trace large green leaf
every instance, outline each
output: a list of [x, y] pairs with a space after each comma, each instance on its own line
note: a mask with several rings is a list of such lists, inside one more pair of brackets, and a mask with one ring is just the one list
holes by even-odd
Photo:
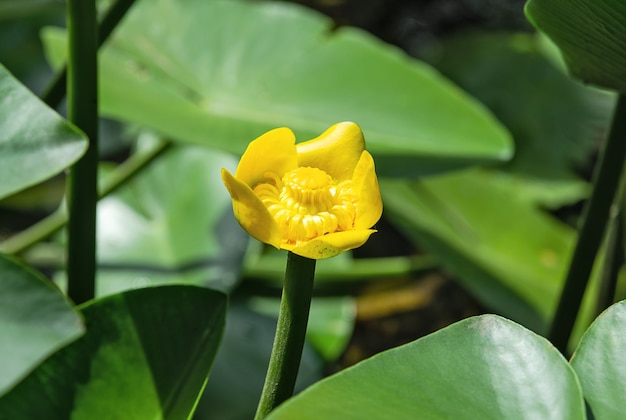
[[1, 64], [0, 67], [0, 136], [0, 199], [44, 180], [60, 172], [79, 158], [86, 150], [87, 142], [81, 133], [44, 104], [33, 94], [16, 80]]
[[584, 395], [596, 419], [622, 419], [626, 410], [626, 401], [624, 397], [626, 393], [626, 335], [623, 330], [626, 323], [626, 301], [621, 301], [608, 309], [598, 317], [584, 335], [571, 361], [573, 367], [580, 379]]
[[72, 309], [70, 302], [56, 289], [50, 281], [5, 256], [0, 255], [0, 373], [0, 395], [5, 393], [47, 357], [54, 352], [83, 334], [84, 328], [80, 315]]
[[[392, 222], [403, 230], [415, 243], [434, 255], [451, 274], [489, 308], [539, 333], [545, 332], [548, 321], [552, 318], [573, 247], [575, 231], [539, 208], [538, 201], [543, 201], [526, 181], [514, 175], [492, 170], [474, 169], [430, 178], [420, 182], [385, 180], [381, 183], [386, 212]], [[576, 345], [580, 336], [592, 321], [594, 303], [598, 290], [598, 269], [601, 264], [596, 264], [591, 282], [586, 292], [570, 344]], [[550, 182], [541, 182], [547, 192]]]
[[[586, 163], [591, 152], [595, 149], [599, 133], [606, 127], [613, 103], [610, 96], [573, 80], [554, 64], [546, 52], [547, 39], [537, 34], [515, 33], [463, 33], [445, 40], [421, 54], [445, 75], [487, 106], [510, 131], [515, 143], [515, 156], [505, 167], [510, 171], [534, 178], [547, 179], [573, 180], [573, 169]], [[551, 196], [555, 195], [555, 185], [551, 185]]]
[[409, 344], [384, 352], [315, 384], [276, 409], [267, 419], [416, 419], [585, 419], [585, 412], [581, 389], [575, 374], [567, 362], [547, 340], [508, 320], [492, 315], [486, 315], [465, 320]]
[[8, 419], [157, 419], [183, 419], [189, 416], [205, 383], [219, 344], [224, 324], [226, 297], [221, 293], [194, 286], [175, 285], [134, 290], [88, 303], [83, 309], [88, 329], [83, 337], [53, 355], [33, 373], [0, 400], [0, 413]]
[[566, 63], [571, 73], [585, 82], [594, 84], [626, 93], [626, 3], [622, 0], [528, 0], [525, 11], [528, 18], [536, 27], [548, 35], [560, 48]]
[[383, 181], [381, 186], [387, 214], [417, 243], [438, 257], [443, 265], [490, 308], [537, 331], [543, 331], [553, 312], [572, 247], [575, 233], [572, 229], [539, 210], [525, 184], [516, 177], [495, 171], [473, 170], [431, 178], [417, 183], [394, 181]]
[[[337, 121], [352, 120], [362, 125], [370, 149], [375, 156], [380, 174], [428, 173], [479, 162], [507, 160], [512, 153], [509, 135], [485, 109], [426, 65], [416, 61], [360, 30], [345, 27], [332, 32], [330, 21], [307, 9], [282, 3], [264, 3], [212, 0], [156, 0], [137, 3], [101, 55], [101, 87], [102, 111], [108, 115], [147, 125], [177, 139], [214, 146], [240, 154], [251, 139], [271, 128], [284, 125], [293, 128], [300, 141], [315, 136]], [[59, 30], [44, 32], [50, 58], [58, 65], [64, 61], [65, 48]]]

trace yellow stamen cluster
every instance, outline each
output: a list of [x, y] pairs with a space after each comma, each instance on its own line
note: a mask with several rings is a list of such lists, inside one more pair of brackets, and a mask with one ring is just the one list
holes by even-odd
[[281, 179], [276, 174], [269, 172], [264, 174], [268, 182], [259, 184], [254, 188], [254, 192], [261, 200], [280, 227], [283, 238], [287, 238], [287, 243], [298, 244], [326, 234], [353, 229], [358, 199], [352, 188], [352, 182], [348, 180], [337, 183], [327, 173], [320, 169], [308, 167], [300, 167], [285, 174]]

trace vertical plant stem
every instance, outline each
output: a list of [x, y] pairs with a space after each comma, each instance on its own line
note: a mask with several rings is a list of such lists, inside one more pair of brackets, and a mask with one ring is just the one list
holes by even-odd
[[[98, 36], [97, 41], [99, 47], [103, 44], [133, 4], [135, 0], [118, 0], [107, 10], [98, 27]], [[66, 93], [67, 67], [63, 66], [54, 77], [52, 81], [47, 87], [42, 96], [42, 100], [51, 107], [55, 108], [59, 105]]]
[[288, 257], [276, 333], [265, 382], [255, 418], [259, 420], [267, 416], [270, 411], [292, 396], [297, 376], [304, 344], [313, 287], [316, 261], [289, 252]]
[[97, 54], [97, 33], [95, 0], [67, 0], [67, 20], [69, 47], [68, 56], [67, 98], [68, 104], [68, 119], [84, 131], [90, 141], [87, 152], [70, 170], [67, 195], [69, 219], [68, 226], [68, 258], [67, 263], [68, 295], [77, 305], [94, 297], [95, 283], [96, 204], [98, 196], [97, 188], [98, 139]]
[[624, 262], [624, 250], [622, 214], [621, 205], [617, 206], [616, 213], [610, 220], [606, 243], [606, 250], [603, 269], [600, 280], [600, 285], [595, 312], [596, 316], [613, 304], [615, 297], [615, 293], [620, 269]]
[[626, 154], [626, 99], [625, 95], [620, 95], [615, 108], [611, 126], [606, 141], [594, 178], [592, 193], [584, 212], [578, 238], [558, 305], [548, 337], [551, 341], [564, 355], [567, 351], [567, 346], [599, 247], [602, 241], [608, 218], [610, 207], [614, 199], [624, 165]]
[[623, 169], [619, 190], [611, 208], [606, 237], [605, 242], [605, 251], [602, 270], [599, 281], [599, 289], [596, 303], [595, 314], [597, 316], [607, 308], [614, 303], [619, 274], [620, 270], [624, 263], [624, 239], [623, 230], [624, 226], [623, 221], [623, 203], [626, 186], [626, 168]]

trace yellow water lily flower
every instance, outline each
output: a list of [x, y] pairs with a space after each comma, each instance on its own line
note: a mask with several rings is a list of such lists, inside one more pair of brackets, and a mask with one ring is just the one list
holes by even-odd
[[365, 142], [360, 127], [353, 122], [342, 122], [332, 126], [317, 138], [296, 145], [294, 133], [289, 128], [277, 128], [262, 135], [250, 143], [243, 155], [234, 176], [222, 168], [222, 178], [232, 198], [234, 215], [242, 227], [251, 235], [260, 241], [311, 259], [327, 258], [363, 245], [375, 230], [370, 228], [381, 218], [382, 204], [373, 158], [365, 149]]

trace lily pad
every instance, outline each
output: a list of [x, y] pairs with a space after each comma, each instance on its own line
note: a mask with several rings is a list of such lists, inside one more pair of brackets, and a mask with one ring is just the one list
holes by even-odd
[[571, 360], [571, 364], [579, 377], [585, 397], [595, 418], [600, 419], [621, 419], [626, 411], [626, 403], [624, 396], [626, 389], [626, 367], [625, 361], [626, 335], [623, 330], [626, 323], [626, 301], [622, 301], [613, 305], [600, 315], [587, 330]]
[[221, 293], [194, 286], [163, 286], [130, 291], [91, 302], [81, 309], [89, 329], [83, 337], [56, 353], [11, 391], [0, 400], [0, 413], [8, 419], [111, 419], [119, 417], [173, 419], [189, 418], [207, 378], [221, 338], [225, 318], [226, 296]]
[[22, 379], [47, 357], [83, 334], [85, 329], [80, 314], [72, 308], [71, 304], [49, 280], [6, 256], [0, 256], [0, 328], [0, 395], [4, 394]]
[[626, 3], [621, 0], [528, 0], [525, 9], [526, 15], [533, 25], [550, 37], [559, 47], [570, 72], [584, 82], [626, 93]]
[[[251, 140], [271, 128], [289, 126], [301, 141], [316, 136], [337, 121], [350, 120], [362, 125], [370, 151], [375, 155], [379, 173], [386, 175], [413, 175], [435, 172], [472, 164], [508, 160], [513, 152], [508, 132], [479, 104], [428, 66], [405, 55], [398, 50], [355, 28], [332, 30], [330, 20], [299, 6], [282, 3], [190, 0], [186, 1], [156, 0], [136, 4], [103, 51], [101, 57], [101, 109], [106, 115], [146, 125], [178, 140], [209, 145], [240, 154]], [[63, 64], [65, 51], [62, 31], [49, 29], [43, 33], [49, 56], [55, 65]]]
[[280, 406], [268, 416], [268, 420], [289, 419], [428, 419], [586, 419], [582, 392], [573, 369], [555, 348], [545, 339], [508, 320], [490, 314], [465, 320], [411, 343], [382, 353], [318, 382]]
[[41, 101], [9, 73], [4, 67], [0, 66], [0, 136], [0, 199], [45, 180], [59, 173], [80, 158], [87, 148], [87, 142], [84, 135]]

